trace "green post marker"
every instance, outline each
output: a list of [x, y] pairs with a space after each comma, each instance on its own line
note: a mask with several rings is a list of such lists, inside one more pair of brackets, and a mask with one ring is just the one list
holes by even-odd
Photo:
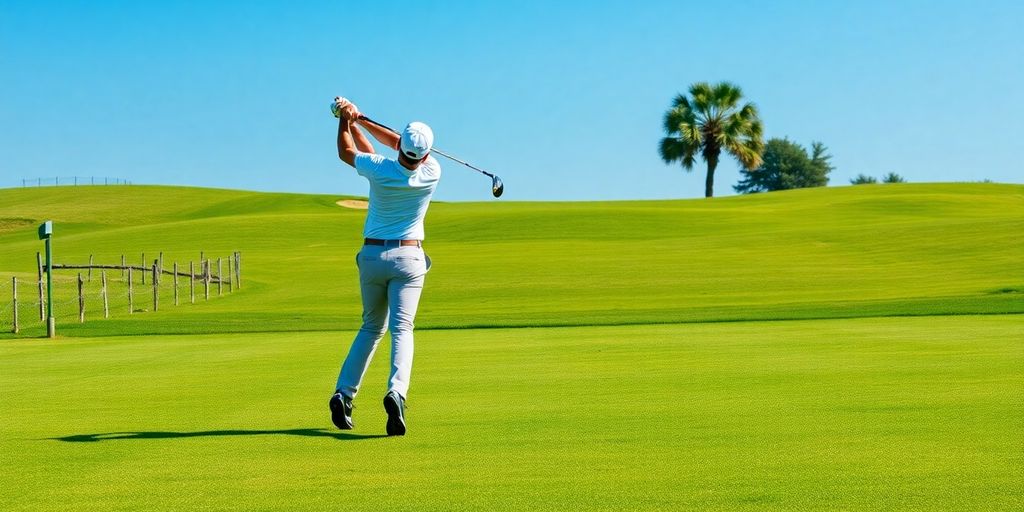
[[39, 226], [38, 233], [40, 239], [45, 241], [46, 264], [47, 282], [47, 335], [50, 339], [55, 337], [55, 321], [53, 313], [52, 288], [52, 251], [51, 242], [53, 227], [52, 221], [47, 221]]

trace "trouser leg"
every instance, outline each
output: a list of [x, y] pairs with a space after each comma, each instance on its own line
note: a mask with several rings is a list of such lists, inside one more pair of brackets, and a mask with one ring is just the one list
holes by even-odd
[[423, 288], [424, 276], [421, 275], [407, 279], [393, 279], [388, 285], [388, 298], [390, 315], [391, 345], [391, 369], [388, 387], [389, 391], [393, 390], [399, 393], [403, 398], [407, 396], [411, 376], [414, 348], [414, 338], [413, 334], [414, 320]]
[[378, 344], [387, 328], [388, 320], [388, 284], [378, 282], [363, 275], [371, 269], [365, 269], [361, 266], [360, 270], [361, 280], [361, 291], [363, 306], [363, 323], [355, 337], [339, 374], [335, 388], [351, 398], [355, 397]]

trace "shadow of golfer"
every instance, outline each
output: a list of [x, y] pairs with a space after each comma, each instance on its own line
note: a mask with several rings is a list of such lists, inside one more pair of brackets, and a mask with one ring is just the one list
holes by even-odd
[[115, 440], [154, 439], [167, 439], [201, 437], [276, 435], [286, 435], [308, 437], [327, 437], [339, 440], [358, 440], [388, 437], [384, 434], [358, 434], [308, 428], [309, 429], [259, 430], [218, 430], [187, 432], [155, 431], [141, 432], [116, 432], [72, 435], [63, 437], [47, 438], [47, 440], [56, 440], [66, 442], [93, 442]]

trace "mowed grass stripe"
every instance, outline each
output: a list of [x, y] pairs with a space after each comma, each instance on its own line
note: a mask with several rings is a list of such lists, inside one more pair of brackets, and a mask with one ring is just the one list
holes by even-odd
[[337, 507], [342, 496], [346, 510], [416, 509], [755, 510], [868, 510], [891, 509], [1018, 510], [1024, 502], [1024, 442], [1018, 434], [1024, 429], [1024, 323], [1018, 315], [615, 327], [426, 331], [419, 333], [406, 439], [379, 438], [386, 420], [380, 405], [387, 373], [387, 349], [382, 346], [356, 404], [356, 430], [346, 434], [332, 429], [325, 405], [351, 332], [86, 338], [60, 341], [5, 341], [0, 365], [1, 452], [6, 459], [0, 477], [0, 501], [6, 510], [215, 510], [269, 510]]

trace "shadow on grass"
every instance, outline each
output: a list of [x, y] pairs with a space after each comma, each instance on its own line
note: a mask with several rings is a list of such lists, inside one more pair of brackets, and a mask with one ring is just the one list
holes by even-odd
[[274, 435], [286, 435], [306, 437], [327, 437], [339, 440], [358, 440], [388, 437], [384, 434], [358, 434], [309, 428], [310, 429], [258, 430], [218, 430], [187, 432], [153, 431], [143, 432], [117, 432], [73, 435], [61, 437], [47, 438], [47, 440], [55, 440], [67, 442], [93, 442], [113, 440], [152, 439], [167, 439], [201, 437]]

